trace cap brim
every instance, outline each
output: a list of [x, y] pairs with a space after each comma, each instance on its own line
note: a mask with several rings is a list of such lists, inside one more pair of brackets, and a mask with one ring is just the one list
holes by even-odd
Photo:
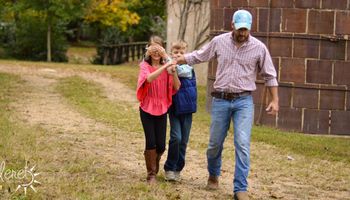
[[251, 30], [251, 24], [245, 23], [235, 23], [234, 25], [236, 30], [243, 28], [247, 28], [245, 29]]

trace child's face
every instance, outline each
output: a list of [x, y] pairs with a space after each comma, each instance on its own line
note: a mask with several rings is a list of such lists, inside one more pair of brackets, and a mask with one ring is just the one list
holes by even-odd
[[175, 59], [180, 57], [180, 56], [185, 54], [185, 49], [173, 49], [171, 53], [172, 54], [172, 58], [176, 58]]
[[151, 57], [154, 60], [159, 60], [163, 57], [165, 57], [165, 52], [164, 48], [157, 44], [153, 44], [149, 46], [148, 46], [147, 50], [146, 55]]

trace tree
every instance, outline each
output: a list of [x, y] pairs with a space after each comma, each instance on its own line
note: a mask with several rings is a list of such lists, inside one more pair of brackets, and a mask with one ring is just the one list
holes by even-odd
[[47, 62], [51, 62], [52, 58], [51, 54], [52, 54], [51, 50], [52, 48], [51, 44], [52, 36], [52, 27], [59, 23], [67, 23], [68, 21], [81, 16], [83, 13], [85, 7], [90, 0], [20, 0], [23, 4], [23, 8], [27, 9], [31, 9], [43, 15], [45, 19], [47, 26]]
[[161, 36], [164, 38], [166, 37], [166, 1], [162, 0], [131, 0], [129, 4], [129, 10], [130, 10], [136, 13], [140, 16], [140, 21], [137, 26], [133, 26], [127, 31], [129, 36], [134, 40], [139, 41], [144, 41], [148, 39], [153, 34]]
[[180, 1], [174, 0], [168, 0], [169, 8], [174, 10], [176, 18], [180, 21], [178, 29], [177, 39], [181, 40], [185, 40], [185, 36], [187, 33], [188, 23], [191, 23], [193, 26], [193, 38], [190, 39], [194, 42], [194, 49], [196, 49], [209, 39], [204, 35], [209, 29], [210, 15], [208, 14], [209, 8], [209, 0], [184, 0]]
[[[44, 38], [46, 38], [46, 47], [41, 50], [45, 49], [47, 62], [52, 60], [52, 41], [57, 39], [51, 37], [58, 37], [61, 42], [66, 30], [65, 25], [70, 21], [83, 15], [87, 4], [91, 0], [0, 0], [4, 6], [1, 7], [2, 12], [1, 21], [5, 21], [13, 27], [12, 34], [14, 39], [9, 46], [16, 47], [22, 42], [26, 43], [28, 47], [33, 46], [30, 41], [37, 42], [42, 41], [42, 33], [37, 33], [39, 30], [47, 32]], [[29, 36], [31, 32], [27, 33], [24, 31], [34, 31], [33, 37]], [[15, 54], [22, 52], [20, 48], [16, 53], [16, 49], [12, 49]], [[18, 42], [17, 40], [19, 36], [23, 40]], [[41, 26], [36, 28], [30, 26]], [[55, 45], [61, 45], [63, 44], [57, 43]], [[58, 61], [63, 59], [54, 59]], [[26, 53], [24, 57], [28, 57]], [[39, 37], [41, 38], [35, 38], [34, 36]], [[36, 55], [32, 56], [36, 58]], [[20, 54], [19, 57], [22, 57]]]

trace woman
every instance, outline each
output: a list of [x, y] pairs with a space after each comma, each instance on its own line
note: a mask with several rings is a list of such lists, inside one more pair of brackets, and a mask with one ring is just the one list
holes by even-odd
[[140, 102], [140, 116], [145, 135], [146, 145], [144, 153], [147, 171], [147, 183], [156, 183], [156, 175], [159, 170], [159, 163], [161, 156], [165, 150], [167, 118], [167, 112], [172, 103], [172, 95], [176, 93], [180, 86], [180, 82], [176, 73], [172, 73], [175, 69], [176, 65], [176, 61], [172, 61], [166, 62], [167, 56], [163, 47], [161, 38], [154, 36], [150, 39], [145, 58], [140, 64], [140, 70], [137, 88], [137, 97]]

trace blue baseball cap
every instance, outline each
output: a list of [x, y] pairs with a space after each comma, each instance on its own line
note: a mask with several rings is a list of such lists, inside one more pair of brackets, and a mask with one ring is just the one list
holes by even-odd
[[252, 15], [246, 10], [237, 10], [233, 15], [232, 21], [234, 24], [236, 30], [240, 29], [241, 28], [248, 28], [246, 29], [251, 30], [252, 19]]

